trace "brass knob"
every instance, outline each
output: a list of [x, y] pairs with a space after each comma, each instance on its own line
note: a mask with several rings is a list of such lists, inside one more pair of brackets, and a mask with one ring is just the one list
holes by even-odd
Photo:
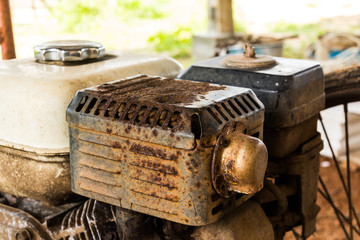
[[264, 177], [267, 165], [267, 150], [265, 144], [260, 139], [244, 134], [244, 130], [246, 127], [237, 121], [236, 123], [231, 123], [225, 126], [218, 138], [214, 151], [212, 166], [212, 179], [215, 190], [224, 197], [230, 197], [234, 191], [235, 192], [246, 194], [253, 194], [262, 189], [263, 185]]

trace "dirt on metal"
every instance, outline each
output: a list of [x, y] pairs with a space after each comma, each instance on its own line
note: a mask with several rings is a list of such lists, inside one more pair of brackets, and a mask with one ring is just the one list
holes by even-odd
[[204, 95], [211, 91], [226, 89], [226, 86], [217, 86], [206, 83], [201, 83], [189, 81], [181, 81], [174, 79], [163, 79], [156, 77], [152, 77], [140, 76], [140, 77], [119, 82], [112, 84], [104, 84], [96, 88], [105, 95], [116, 95], [129, 101], [135, 100], [143, 102], [153, 101], [159, 103], [173, 104], [184, 103], [191, 103], [195, 101], [200, 101], [199, 95]]

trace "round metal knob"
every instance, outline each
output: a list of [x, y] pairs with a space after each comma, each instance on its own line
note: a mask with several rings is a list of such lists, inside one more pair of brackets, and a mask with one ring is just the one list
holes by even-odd
[[262, 189], [267, 163], [267, 150], [264, 144], [260, 139], [252, 137], [243, 133], [245, 129], [244, 125], [238, 122], [233, 122], [224, 127], [217, 141], [214, 151], [212, 165], [212, 179], [213, 185], [217, 193], [226, 198], [231, 196], [232, 192], [236, 192], [246, 194], [253, 194]]
[[53, 41], [47, 42], [34, 46], [34, 52], [36, 60], [45, 61], [61, 61], [65, 62], [74, 61], [82, 61], [88, 59], [97, 59], [103, 57], [105, 54], [105, 50], [104, 46], [98, 43], [90, 41], [78, 40], [62, 40], [58, 41]]

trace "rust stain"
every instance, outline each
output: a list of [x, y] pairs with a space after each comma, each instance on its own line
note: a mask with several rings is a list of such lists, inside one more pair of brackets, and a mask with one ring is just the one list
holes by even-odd
[[153, 170], [159, 171], [160, 173], [173, 175], [176, 176], [178, 175], [178, 171], [175, 167], [159, 163], [154, 162], [147, 160], [142, 160], [138, 162], [140, 163], [132, 163], [132, 165], [148, 169]]
[[167, 188], [169, 190], [174, 190], [178, 189], [178, 188], [175, 183], [169, 180], [166, 180], [164, 175], [164, 178], [157, 174], [149, 174], [147, 173], [145, 177], [144, 174], [142, 171], [137, 171], [137, 174], [134, 174], [134, 176], [130, 178], [141, 181], [146, 183], [153, 184], [163, 187]]
[[122, 148], [121, 144], [117, 141], [116, 140], [113, 144], [113, 147], [118, 148]]
[[156, 149], [151, 147], [138, 144], [132, 144], [130, 148], [130, 152], [131, 151], [138, 154], [149, 156], [157, 157], [162, 159], [171, 160], [177, 160], [177, 155], [173, 154], [169, 155], [163, 150], [159, 149]]
[[234, 160], [230, 160], [226, 163], [226, 167], [229, 169], [233, 169], [234, 165]]
[[125, 132], [128, 133], [129, 133], [131, 129], [131, 125], [127, 125], [129, 126], [126, 128], [125, 127]]
[[150, 193], [146, 192], [146, 189], [129, 189], [130, 191], [147, 196], [149, 196], [157, 198], [162, 199], [173, 202], [179, 202], [180, 200], [180, 198], [178, 196], [174, 195], [167, 195], [161, 196], [156, 192], [152, 192]]
[[191, 163], [193, 167], [197, 168], [198, 166], [198, 164], [195, 159], [191, 159]]
[[155, 137], [159, 134], [158, 133], [156, 130], [152, 130], [154, 131], [152, 132]]

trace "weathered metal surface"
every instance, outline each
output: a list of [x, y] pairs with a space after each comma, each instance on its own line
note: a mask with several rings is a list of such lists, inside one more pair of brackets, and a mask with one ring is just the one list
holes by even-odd
[[[325, 76], [325, 82], [326, 104], [326, 108], [346, 103], [344, 101], [351, 102], [360, 101], [360, 96], [359, 92], [358, 87], [360, 80], [360, 65], [352, 66], [328, 73]], [[349, 88], [351, 83], [355, 88]], [[343, 97], [346, 96], [346, 98]]]
[[271, 240], [275, 239], [274, 234], [271, 223], [263, 211], [261, 207], [258, 203], [252, 201], [248, 201], [235, 210], [226, 217], [216, 222], [209, 225], [196, 228], [189, 239], [198, 240], [239, 240], [237, 239], [246, 240]]
[[[323, 71], [318, 63], [304, 60], [280, 58], [274, 57], [277, 62], [273, 67], [265, 69], [244, 69], [226, 67], [222, 64], [225, 57], [217, 57], [200, 62], [193, 65], [187, 70], [181, 74], [180, 78], [197, 81], [214, 83], [251, 88], [266, 107], [265, 118], [267, 127], [276, 128], [283, 128], [295, 126], [312, 117], [318, 115], [319, 111], [323, 109], [325, 100], [324, 89]], [[286, 145], [285, 143], [280, 145]]]
[[16, 58], [14, 42], [12, 27], [10, 8], [9, 0], [4, 0], [0, 1], [0, 38], [2, 59], [9, 59]]
[[237, 194], [227, 200], [216, 193], [212, 186], [210, 170], [214, 146], [221, 129], [230, 121], [241, 121], [247, 124], [247, 135], [257, 134], [262, 138], [263, 106], [248, 89], [142, 76], [130, 79], [118, 81], [79, 91], [67, 110], [67, 118], [70, 128], [72, 187], [76, 193], [124, 208], [189, 225], [202, 225], [214, 222], [245, 201], [252, 195]]
[[116, 209], [116, 213], [117, 231], [119, 235], [121, 240], [134, 239], [143, 239], [148, 238], [153, 234], [150, 232], [155, 230], [155, 228], [150, 222], [149, 216], [147, 215], [123, 208], [117, 207]]
[[[218, 132], [223, 128], [228, 121], [246, 118], [249, 128], [253, 129], [261, 125], [263, 114], [262, 104], [250, 89], [219, 86], [192, 82], [167, 79], [165, 81], [155, 77], [140, 76], [133, 79], [123, 80], [113, 83], [87, 89], [83, 92], [79, 92], [71, 105], [73, 114], [77, 114], [75, 123], [81, 128], [92, 129], [96, 126], [99, 131], [139, 140], [145, 139], [150, 142], [178, 148], [194, 149], [194, 134], [191, 130], [191, 123], [203, 119], [196, 132], [203, 133], [195, 138], [199, 138], [202, 146], [215, 145]], [[151, 89], [159, 83], [163, 86], [158, 85], [156, 90]], [[135, 123], [136, 131], [131, 128]], [[67, 121], [72, 125], [73, 120]], [[198, 108], [204, 108], [200, 112]], [[68, 112], [67, 118], [71, 117]]]
[[118, 240], [116, 225], [115, 207], [105, 203], [104, 203], [91, 199], [83, 203], [79, 204], [75, 207], [68, 209], [57, 214], [47, 217], [43, 224], [52, 239], [61, 240], [73, 239], [84, 240]]
[[21, 210], [2, 204], [0, 204], [0, 239], [5, 240], [50, 240], [52, 239], [42, 226], [41, 223], [29, 214]]
[[229, 213], [223, 218], [211, 224], [205, 226], [195, 227], [181, 224], [145, 215], [121, 208], [117, 208], [117, 222], [119, 225], [118, 232], [121, 239], [125, 240], [132, 239], [155, 240], [206, 240], [210, 239], [223, 240], [235, 240], [239, 239], [260, 240], [274, 240], [274, 234], [271, 223], [261, 207], [259, 203], [249, 200]]
[[251, 88], [264, 105], [266, 107], [264, 129], [264, 142], [267, 147], [270, 158], [279, 158], [287, 156], [297, 150], [299, 146], [311, 138], [316, 132], [316, 119], [319, 112], [324, 108], [325, 102], [323, 72], [318, 63], [309, 61], [293, 59], [279, 58], [275, 58], [277, 64], [271, 68], [265, 69], [248, 69], [244, 70], [240, 69], [227, 67], [222, 64], [224, 57], [219, 57], [197, 63], [192, 66], [179, 77], [181, 78], [204, 82], [209, 82]]
[[277, 64], [267, 69], [243, 69], [223, 66], [223, 57], [218, 57], [195, 64], [182, 74], [181, 78], [205, 82], [217, 83], [235, 86], [249, 87], [254, 91], [265, 106], [264, 141], [269, 154], [269, 161], [266, 176], [272, 179], [275, 185], [279, 187], [287, 199], [288, 207], [284, 211], [285, 205], [284, 196], [267, 193], [268, 189], [263, 191], [256, 195], [272, 222], [280, 240], [286, 231], [302, 224], [302, 237], [308, 237], [315, 229], [315, 221], [318, 210], [316, 203], [319, 162], [319, 152], [322, 146], [322, 142], [317, 136], [317, 124], [318, 114], [325, 107], [324, 80], [323, 72], [318, 63], [308, 61], [282, 58], [275, 58]]
[[74, 239], [83, 240], [118, 240], [115, 211], [115, 207], [92, 199], [78, 202], [77, 198], [72, 199], [74, 203], [66, 204], [56, 207], [47, 205], [42, 202], [27, 198], [20, 198], [4, 193], [0, 193], [0, 239], [9, 240], [7, 239], [15, 240], [24, 239], [45, 240], [49, 239], [60, 240]]
[[240, 68], [240, 69], [261, 68], [268, 68], [273, 66], [276, 64], [276, 60], [272, 57], [263, 55], [260, 55], [256, 56], [255, 52], [255, 48], [249, 44], [245, 44], [243, 54], [237, 55], [230, 55], [224, 58], [223, 64], [228, 67]]
[[229, 122], [219, 135], [217, 143], [214, 150], [212, 165], [212, 179], [213, 185], [217, 193], [224, 197], [229, 197], [234, 194], [234, 192], [246, 194], [253, 194], [259, 191], [263, 186], [264, 179], [267, 162], [267, 151], [263, 142], [257, 138], [246, 135], [247, 127], [240, 122]]
[[[290, 176], [296, 176], [299, 180], [296, 186], [294, 182], [288, 181], [289, 186], [292, 183], [294, 187], [300, 188], [297, 198], [300, 203], [300, 209], [301, 223], [297, 223], [303, 225], [302, 232], [302, 236], [307, 237], [311, 235], [315, 230], [315, 225], [316, 217], [320, 209], [316, 203], [318, 187], [317, 187], [320, 163], [320, 152], [323, 147], [323, 143], [321, 139], [320, 134], [316, 134], [315, 136], [301, 146], [298, 151], [291, 155], [275, 161], [269, 161], [268, 172], [273, 175]], [[288, 223], [284, 223], [285, 227]]]
[[69, 153], [44, 153], [33, 151], [20, 150], [4, 144], [0, 144], [0, 191], [8, 193], [16, 196], [29, 197], [51, 205], [58, 205], [70, 200], [75, 195], [71, 190]]

